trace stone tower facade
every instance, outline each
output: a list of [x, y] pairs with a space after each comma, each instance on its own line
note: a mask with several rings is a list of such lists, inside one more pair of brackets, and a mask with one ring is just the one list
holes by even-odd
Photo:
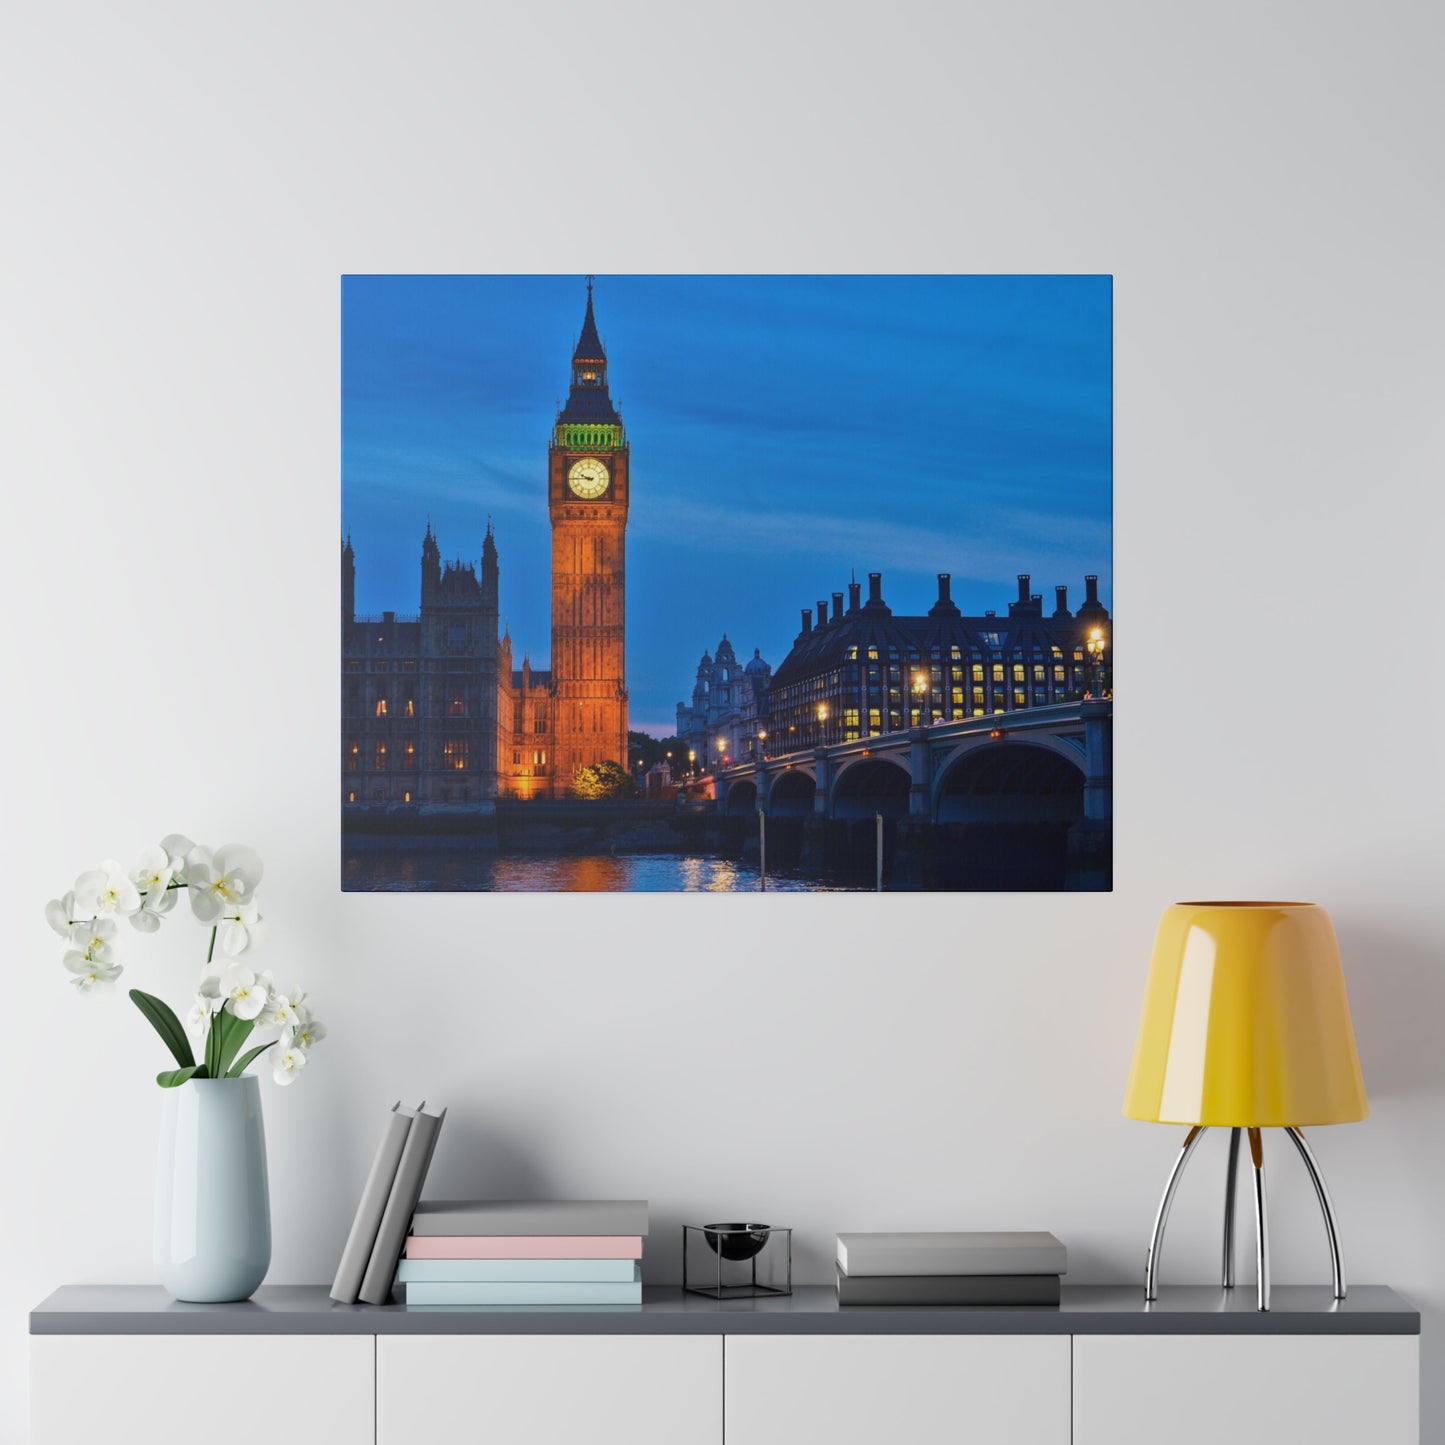
[[629, 450], [621, 416], [609, 396], [606, 354], [596, 329], [590, 277], [583, 329], [573, 353], [569, 397], [557, 415], [548, 450], [548, 503], [552, 534], [551, 615], [551, 655], [553, 762], [553, 795], [563, 796], [577, 768], [609, 759], [627, 768], [628, 697], [625, 668], [625, 539], [630, 499]]

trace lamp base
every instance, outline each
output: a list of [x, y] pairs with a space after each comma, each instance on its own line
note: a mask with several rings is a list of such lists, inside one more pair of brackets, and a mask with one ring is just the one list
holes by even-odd
[[[1241, 1132], [1248, 1133], [1254, 1177], [1258, 1311], [1270, 1310], [1270, 1265], [1267, 1202], [1262, 1136], [1260, 1128], [1231, 1128], [1224, 1207], [1222, 1288], [1234, 1287], [1234, 1215]], [[1145, 1302], [1157, 1300], [1159, 1257], [1173, 1199], [1187, 1162], [1208, 1126], [1199, 1125], [1191, 1128], [1169, 1175], [1156, 1217], [1146, 1256]], [[1299, 1152], [1313, 1185], [1323, 1215], [1331, 1261], [1334, 1298], [1346, 1298], [1346, 1286], [1337, 1223], [1325, 1181], [1300, 1128], [1288, 1127], [1284, 1130]]]

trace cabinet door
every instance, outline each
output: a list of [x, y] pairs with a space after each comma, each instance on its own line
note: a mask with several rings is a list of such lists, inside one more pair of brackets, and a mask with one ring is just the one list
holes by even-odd
[[826, 1441], [828, 1445], [1014, 1445], [1070, 1445], [1070, 1341], [1068, 1336], [747, 1336], [727, 1337], [725, 1381], [727, 1445], [795, 1445], [809, 1441]]
[[252, 1445], [271, 1439], [324, 1442], [328, 1445], [374, 1445], [373, 1336], [72, 1336], [31, 1337], [31, 1445], [150, 1445], [191, 1439], [209, 1445]]
[[377, 1338], [377, 1445], [626, 1445], [722, 1445], [722, 1343], [720, 1337], [588, 1336], [384, 1336]]
[[1074, 1445], [1215, 1445], [1277, 1445], [1289, 1441], [1307, 1441], [1314, 1445], [1419, 1445], [1418, 1336], [1077, 1336], [1074, 1342]]

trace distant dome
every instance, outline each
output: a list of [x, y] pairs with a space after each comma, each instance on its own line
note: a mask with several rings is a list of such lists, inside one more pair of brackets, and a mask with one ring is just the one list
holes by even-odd
[[755, 648], [753, 658], [745, 665], [745, 672], [750, 675], [756, 676], [770, 673], [770, 666], [760, 657], [760, 649]]
[[718, 660], [731, 662], [736, 660], [734, 650], [725, 633], [718, 646], [716, 655]]

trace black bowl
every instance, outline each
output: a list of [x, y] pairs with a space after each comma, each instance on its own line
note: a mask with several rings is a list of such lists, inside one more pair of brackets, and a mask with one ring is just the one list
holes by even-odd
[[712, 1250], [727, 1261], [747, 1261], [759, 1254], [767, 1242], [771, 1226], [754, 1223], [714, 1223], [703, 1226], [705, 1239]]

